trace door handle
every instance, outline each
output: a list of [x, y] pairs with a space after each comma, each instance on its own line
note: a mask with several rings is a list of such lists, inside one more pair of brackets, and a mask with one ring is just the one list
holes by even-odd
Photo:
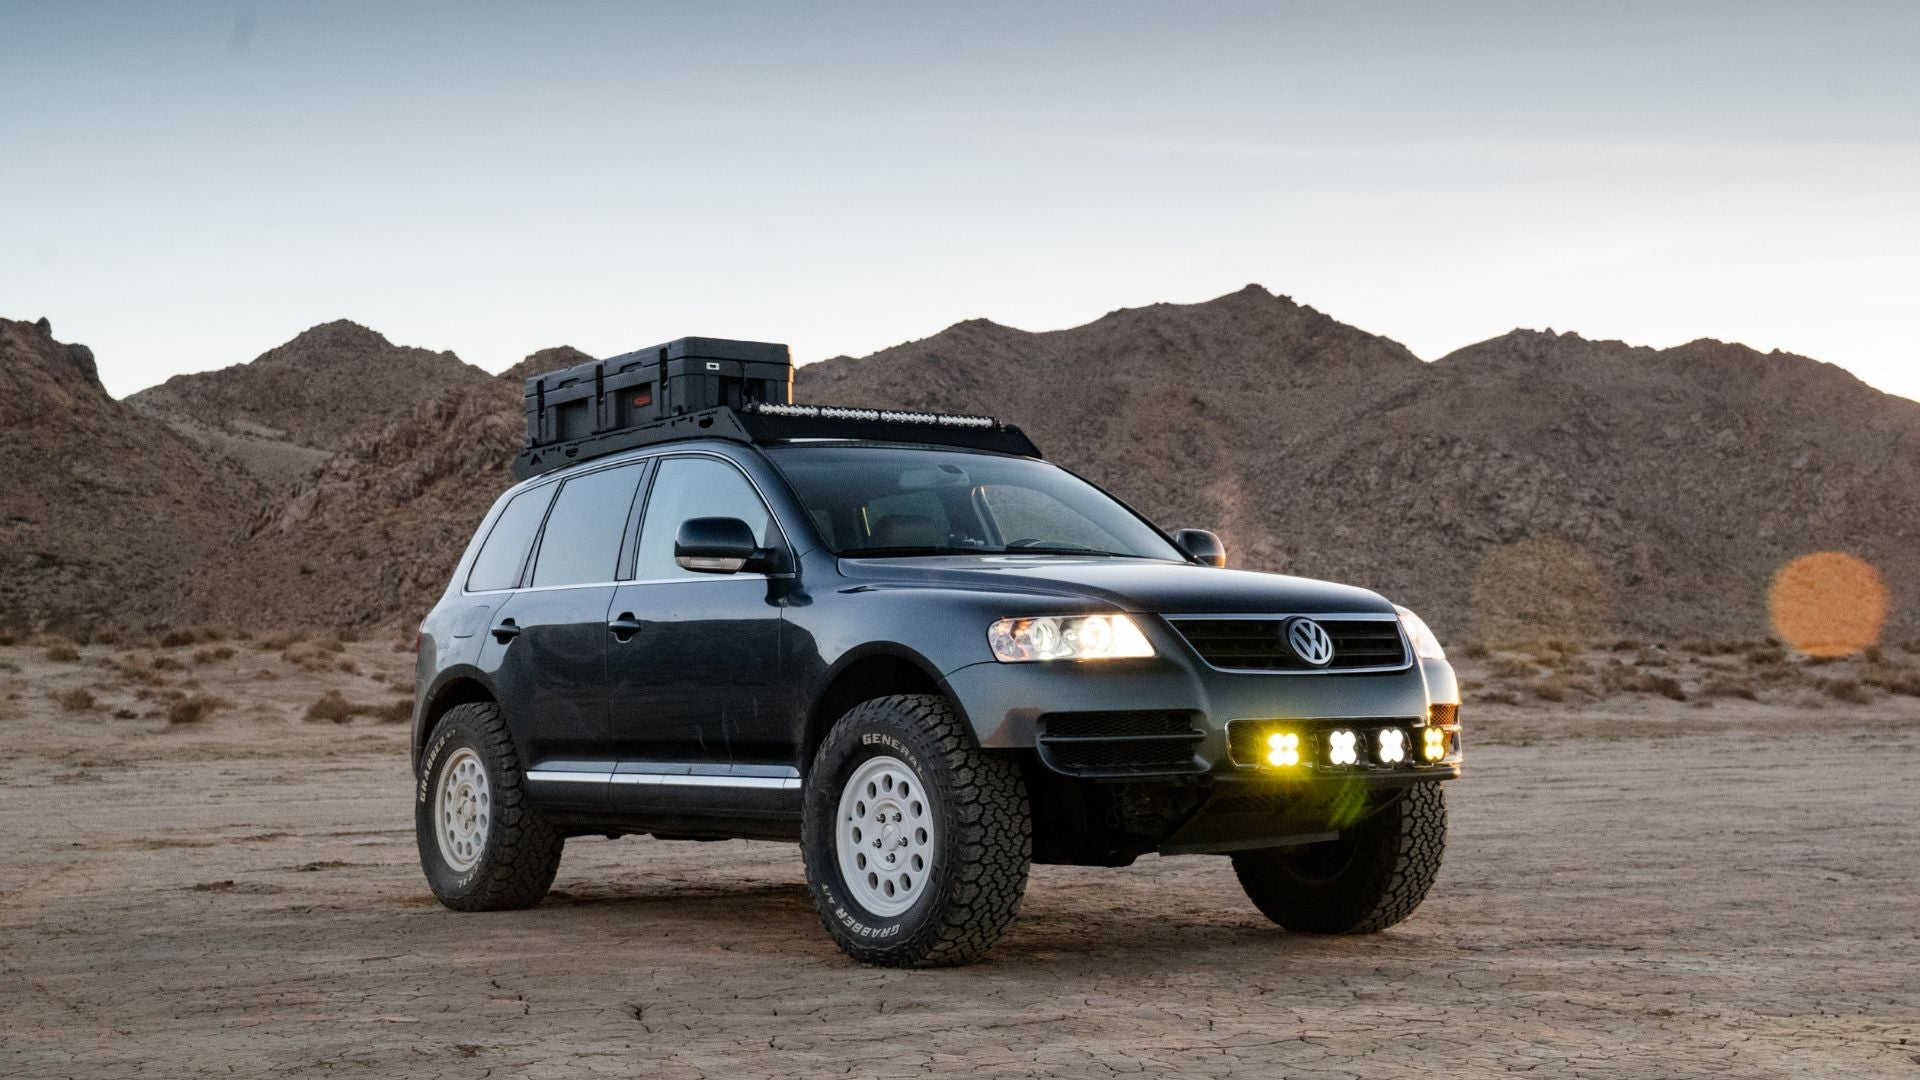
[[506, 644], [518, 636], [521, 632], [514, 619], [508, 618], [492, 629], [491, 633], [499, 643]]
[[623, 642], [628, 641], [643, 628], [644, 624], [637, 620], [632, 612], [623, 612], [619, 617], [609, 622], [608, 628], [618, 641]]

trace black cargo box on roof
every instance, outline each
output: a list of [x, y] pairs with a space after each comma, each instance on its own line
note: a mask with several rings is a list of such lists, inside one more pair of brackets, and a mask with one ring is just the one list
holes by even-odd
[[787, 345], [692, 337], [529, 378], [524, 393], [529, 445], [513, 462], [514, 475], [522, 479], [627, 449], [688, 439], [715, 438], [752, 444], [821, 439], [910, 443], [984, 450], [1039, 458], [1041, 453], [1020, 429], [989, 417], [838, 406], [795, 405], [790, 402], [793, 370]]
[[526, 379], [524, 404], [529, 448], [552, 446], [626, 429], [675, 416], [721, 407], [739, 408], [752, 404], [785, 404], [791, 402], [792, 366], [789, 349], [785, 344], [689, 337]]

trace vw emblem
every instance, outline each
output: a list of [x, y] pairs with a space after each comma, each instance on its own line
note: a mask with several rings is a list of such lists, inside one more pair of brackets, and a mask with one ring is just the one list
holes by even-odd
[[1290, 621], [1287, 627], [1287, 640], [1294, 654], [1303, 662], [1314, 667], [1324, 667], [1333, 660], [1334, 648], [1330, 635], [1318, 622], [1308, 618], [1297, 618]]

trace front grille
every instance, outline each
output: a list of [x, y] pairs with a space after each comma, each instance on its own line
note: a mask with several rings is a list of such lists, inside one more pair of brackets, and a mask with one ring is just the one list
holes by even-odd
[[1039, 719], [1038, 743], [1043, 761], [1058, 772], [1083, 776], [1138, 776], [1196, 772], [1201, 767], [1194, 757], [1194, 749], [1204, 736], [1193, 727], [1193, 714], [1180, 711], [1140, 710], [1046, 714]]
[[1314, 619], [1326, 630], [1333, 642], [1333, 659], [1323, 667], [1313, 667], [1298, 658], [1287, 643], [1287, 618], [1243, 619], [1174, 619], [1169, 622], [1208, 663], [1217, 668], [1236, 670], [1290, 672], [1402, 669], [1410, 664], [1397, 619]]

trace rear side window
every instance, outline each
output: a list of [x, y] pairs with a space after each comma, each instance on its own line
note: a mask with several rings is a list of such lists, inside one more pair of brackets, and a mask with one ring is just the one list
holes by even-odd
[[565, 482], [547, 522], [540, 542], [532, 583], [534, 587], [610, 582], [616, 578], [617, 565], [637, 486], [643, 466], [641, 462], [581, 475]]
[[741, 519], [752, 529], [762, 547], [769, 545], [772, 532], [771, 516], [750, 481], [734, 465], [709, 457], [675, 457], [662, 461], [649, 498], [639, 546], [636, 579], [642, 581], [709, 577], [680, 567], [674, 562], [674, 546], [681, 523], [693, 517], [729, 517]]
[[555, 485], [547, 484], [521, 492], [512, 498], [497, 518], [473, 563], [467, 584], [470, 591], [510, 589], [518, 586], [529, 550], [554, 493]]

